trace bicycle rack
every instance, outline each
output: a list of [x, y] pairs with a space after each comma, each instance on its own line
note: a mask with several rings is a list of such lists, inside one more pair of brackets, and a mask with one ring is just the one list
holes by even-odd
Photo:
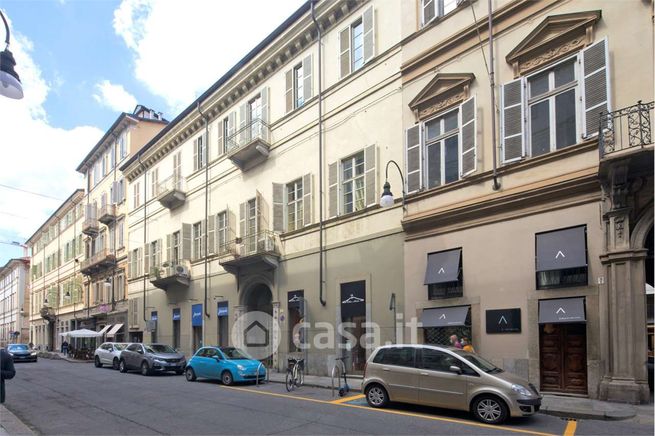
[[256, 387], [258, 387], [260, 383], [259, 382], [259, 378], [260, 368], [264, 367], [266, 376], [265, 380], [268, 384], [269, 380], [269, 372], [268, 370], [262, 362], [260, 362], [257, 368], [256, 379]]

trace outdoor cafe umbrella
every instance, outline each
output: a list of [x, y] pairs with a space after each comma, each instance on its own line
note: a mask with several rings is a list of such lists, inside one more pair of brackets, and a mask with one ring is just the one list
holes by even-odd
[[75, 330], [62, 333], [59, 334], [62, 336], [69, 336], [73, 338], [96, 338], [102, 336], [102, 333], [94, 331], [87, 329], [78, 329], [80, 330]]

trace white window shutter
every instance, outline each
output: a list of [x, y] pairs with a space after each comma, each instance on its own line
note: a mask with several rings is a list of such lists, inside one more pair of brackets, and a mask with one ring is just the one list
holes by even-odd
[[217, 149], [218, 151], [217, 156], [221, 156], [224, 152], [225, 149], [224, 144], [224, 140], [226, 139], [223, 135], [224, 133], [225, 119], [220, 119], [218, 122], [217, 144]]
[[610, 83], [608, 63], [609, 62], [608, 43], [607, 37], [584, 49], [582, 53], [583, 82], [582, 93], [584, 112], [583, 137], [588, 137], [597, 134], [599, 130], [600, 113], [610, 111]]
[[303, 101], [306, 103], [312, 97], [313, 93], [313, 82], [312, 59], [312, 55], [310, 54], [304, 58], [302, 62], [303, 72]]
[[187, 223], [183, 223], [181, 231], [181, 245], [182, 249], [181, 258], [187, 260], [191, 259], [192, 247], [192, 225]]
[[273, 198], [273, 231], [281, 233], [284, 233], [286, 229], [285, 222], [285, 215], [284, 211], [285, 207], [285, 188], [284, 184], [274, 183], [272, 184]]
[[350, 54], [350, 27], [346, 27], [346, 28], [339, 32], [339, 54], [340, 76], [342, 78], [350, 74], [351, 65]]
[[294, 97], [294, 86], [293, 69], [285, 71], [285, 113], [291, 112], [294, 108], [294, 103], [293, 105]]
[[216, 240], [215, 236], [216, 222], [216, 215], [210, 215], [207, 219], [207, 248], [208, 254], [212, 254], [216, 253]]
[[334, 162], [329, 164], [328, 173], [329, 198], [328, 213], [330, 218], [338, 216], [339, 212], [338, 207], [339, 203], [338, 186], [338, 172], [339, 162]]
[[151, 244], [147, 243], [144, 246], [144, 273], [145, 275], [149, 274], [150, 266], [150, 245]]
[[362, 17], [363, 29], [363, 53], [364, 63], [370, 61], [375, 55], [375, 15], [373, 6], [369, 6], [363, 13]]
[[249, 129], [245, 129], [248, 122], [247, 108], [247, 104], [243, 102], [243, 104], [239, 106], [239, 131], [240, 129], [239, 138], [239, 143], [242, 144], [245, 142]]
[[311, 173], [303, 175], [303, 226], [311, 225], [312, 221], [312, 215], [313, 203], [312, 199], [313, 193], [312, 184], [313, 178]]
[[477, 166], [477, 141], [476, 104], [475, 95], [461, 103], [459, 110], [459, 123], [460, 127], [459, 136], [460, 157], [459, 161], [460, 167], [460, 175], [465, 176], [475, 171]]
[[421, 137], [422, 135], [422, 129], [420, 123], [407, 129], [406, 130], [405, 148], [406, 152], [405, 161], [406, 165], [407, 185], [407, 192], [410, 193], [420, 190], [422, 186], [422, 154], [423, 154]]
[[172, 246], [172, 234], [167, 234], [166, 237], [166, 259], [169, 263], [169, 264], [173, 261]]
[[198, 144], [197, 139], [196, 137], [193, 141], [193, 159], [194, 171], [198, 170], [199, 169], [198, 162]]
[[269, 229], [269, 208], [266, 200], [262, 194], [258, 190], [256, 193], [257, 225], [257, 231], [258, 233]]
[[269, 106], [269, 87], [267, 86], [262, 88], [260, 92], [262, 109], [261, 108], [263, 122], [267, 125], [270, 119]]
[[246, 218], [247, 208], [247, 202], [244, 202], [239, 204], [239, 236], [244, 239], [247, 235], [246, 234], [246, 224], [247, 216]]
[[376, 145], [372, 145], [365, 148], [365, 198], [366, 206], [369, 206], [377, 204], [378, 200], [376, 193], [377, 183], [376, 171], [377, 167]]
[[501, 146], [502, 150], [501, 155], [503, 163], [506, 163], [518, 160], [525, 156], [525, 113], [524, 82], [522, 78], [504, 84], [501, 89]]

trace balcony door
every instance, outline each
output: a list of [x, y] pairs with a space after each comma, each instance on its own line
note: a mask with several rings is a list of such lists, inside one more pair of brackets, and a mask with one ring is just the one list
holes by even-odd
[[262, 99], [261, 94], [249, 101], [248, 106], [248, 123], [250, 126], [249, 135], [249, 139], [256, 138], [260, 136], [261, 123], [262, 115]]

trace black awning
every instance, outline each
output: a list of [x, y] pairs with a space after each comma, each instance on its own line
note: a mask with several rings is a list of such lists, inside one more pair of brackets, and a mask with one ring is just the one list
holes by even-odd
[[577, 227], [537, 234], [536, 237], [536, 271], [539, 272], [582, 267], [587, 266], [586, 245], [586, 226]]
[[428, 254], [427, 265], [424, 285], [453, 282], [458, 281], [459, 277], [461, 257], [461, 248], [451, 250]]
[[461, 326], [467, 325], [467, 320], [470, 308], [470, 306], [456, 306], [454, 307], [449, 307], [428, 309], [424, 309], [421, 315], [421, 322], [424, 327], [438, 327]]
[[578, 297], [574, 298], [557, 299], [539, 300], [539, 324], [554, 323], [571, 323], [586, 322], [585, 307], [584, 297]]

